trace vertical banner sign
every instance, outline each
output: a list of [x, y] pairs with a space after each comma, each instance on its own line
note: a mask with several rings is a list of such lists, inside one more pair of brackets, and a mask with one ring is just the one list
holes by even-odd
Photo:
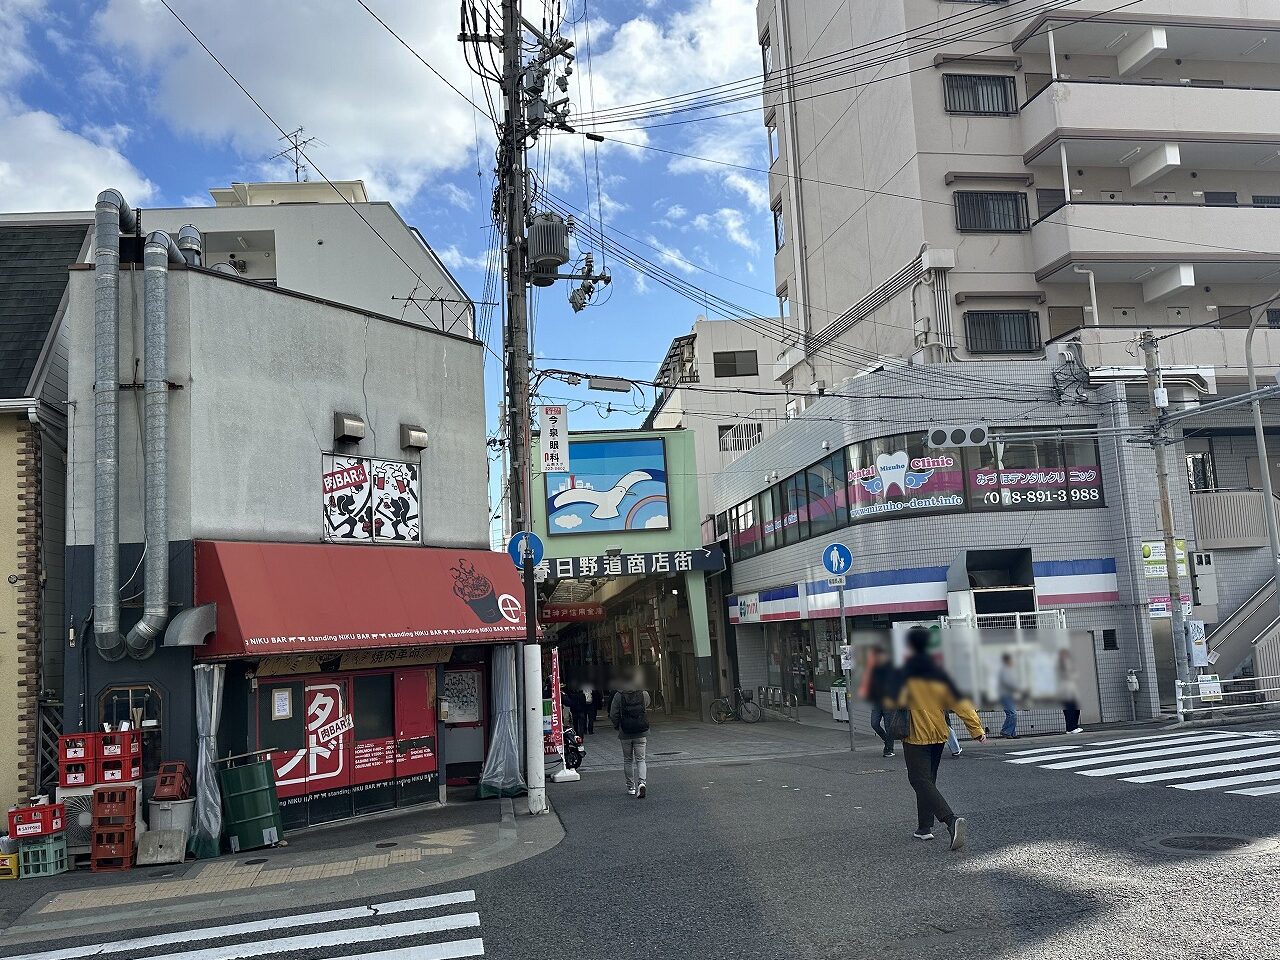
[[549, 652], [549, 656], [545, 656], [544, 661], [544, 677], [549, 677], [549, 686], [550, 696], [543, 699], [543, 721], [544, 755], [548, 756], [560, 754], [563, 748], [563, 725], [560, 686], [560, 669], [558, 648], [552, 647]]
[[569, 473], [568, 427], [567, 407], [562, 405], [547, 405], [541, 407], [541, 460], [543, 473]]

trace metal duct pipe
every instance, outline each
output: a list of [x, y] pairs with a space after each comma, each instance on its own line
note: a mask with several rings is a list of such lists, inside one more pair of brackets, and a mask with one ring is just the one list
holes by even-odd
[[144, 517], [146, 545], [144, 563], [144, 614], [125, 639], [127, 654], [136, 659], [144, 659], [152, 655], [169, 619], [169, 554], [167, 478], [168, 391], [167, 372], [167, 284], [169, 263], [186, 265], [187, 261], [175, 241], [164, 231], [156, 231], [148, 235], [143, 252], [144, 278], [144, 344], [145, 414], [144, 437], [145, 493]]
[[119, 191], [109, 188], [98, 195], [95, 210], [95, 240], [94, 425], [95, 433], [94, 456], [94, 621], [95, 643], [101, 656], [108, 661], [120, 660], [125, 654], [125, 643], [119, 632], [118, 429], [119, 387], [119, 285], [120, 233], [136, 229], [137, 218]]
[[198, 267], [202, 266], [203, 246], [202, 233], [192, 224], [186, 224], [179, 229], [177, 239], [177, 246], [185, 259], [186, 265]]

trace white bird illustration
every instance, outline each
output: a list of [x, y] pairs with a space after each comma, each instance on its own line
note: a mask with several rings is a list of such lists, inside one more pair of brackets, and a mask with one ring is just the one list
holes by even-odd
[[631, 486], [641, 481], [655, 479], [648, 471], [636, 470], [623, 475], [614, 486], [607, 490], [597, 490], [582, 488], [572, 488], [553, 495], [551, 503], [554, 510], [577, 503], [589, 503], [595, 505], [591, 515], [595, 519], [604, 520], [618, 517], [620, 504]]

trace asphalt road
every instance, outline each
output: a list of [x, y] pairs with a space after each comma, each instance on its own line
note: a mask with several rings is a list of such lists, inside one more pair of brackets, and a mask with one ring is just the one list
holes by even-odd
[[[969, 746], [960, 759], [944, 759], [939, 782], [954, 808], [970, 819], [970, 848], [951, 854], [942, 841], [914, 841], [914, 806], [900, 758], [884, 762], [871, 750], [653, 765], [646, 800], [629, 798], [618, 770], [592, 769], [577, 783], [551, 787], [565, 839], [542, 855], [456, 882], [332, 898], [324, 903], [263, 899], [235, 919], [253, 928], [227, 928], [228, 919], [119, 932], [153, 939], [131, 944], [100, 937], [50, 954], [69, 941], [25, 946], [26, 955], [61, 960], [101, 954], [103, 944], [118, 957], [216, 960], [258, 956], [298, 959], [433, 960], [466, 956], [554, 960], [605, 958], [984, 958], [1148, 960], [1169, 957], [1268, 958], [1280, 955], [1280, 795], [1248, 796], [1080, 774], [1091, 766], [1045, 770], [1063, 742], [1062, 756], [1092, 748], [1082, 741], [1024, 741]], [[1272, 842], [1231, 854], [1160, 850], [1152, 840], [1172, 834], [1234, 834]], [[1139, 764], [1156, 763], [1177, 743], [1118, 743], [1103, 750]], [[597, 734], [590, 742], [600, 762], [617, 742]], [[1024, 763], [1010, 763], [1012, 750], [1044, 750]], [[1244, 740], [1247, 749], [1264, 749], [1271, 740]], [[1229, 741], [1186, 741], [1230, 750]], [[664, 752], [658, 735], [650, 750]]]

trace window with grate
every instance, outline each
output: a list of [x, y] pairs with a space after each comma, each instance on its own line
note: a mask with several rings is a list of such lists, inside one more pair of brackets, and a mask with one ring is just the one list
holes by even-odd
[[773, 59], [770, 34], [767, 30], [760, 38], [760, 42], [762, 61], [763, 74], [766, 78], [771, 74], [773, 66]]
[[719, 351], [713, 353], [713, 360], [714, 374], [716, 378], [729, 377], [754, 376], [758, 375], [758, 363], [756, 350], [744, 350], [742, 351]]
[[944, 78], [945, 110], [951, 114], [995, 116], [1011, 116], [1018, 113], [1015, 78], [1010, 76], [990, 75], [946, 74]]
[[1039, 312], [1035, 311], [1016, 310], [1012, 311], [965, 311], [964, 316], [968, 349], [970, 353], [1012, 354], [1038, 352], [1042, 346]]
[[1268, 327], [1272, 329], [1280, 329], [1280, 309], [1276, 308], [1269, 308], [1266, 317]]
[[1116, 629], [1108, 628], [1102, 630], [1102, 644], [1104, 650], [1118, 650], [1118, 634]]
[[987, 233], [1021, 233], [1030, 230], [1027, 194], [1019, 191], [956, 191], [953, 196], [956, 215], [956, 224], [958, 232]]
[[782, 207], [780, 203], [772, 208], [772, 213], [775, 236], [775, 249], [780, 251], [785, 243], [785, 227]]

